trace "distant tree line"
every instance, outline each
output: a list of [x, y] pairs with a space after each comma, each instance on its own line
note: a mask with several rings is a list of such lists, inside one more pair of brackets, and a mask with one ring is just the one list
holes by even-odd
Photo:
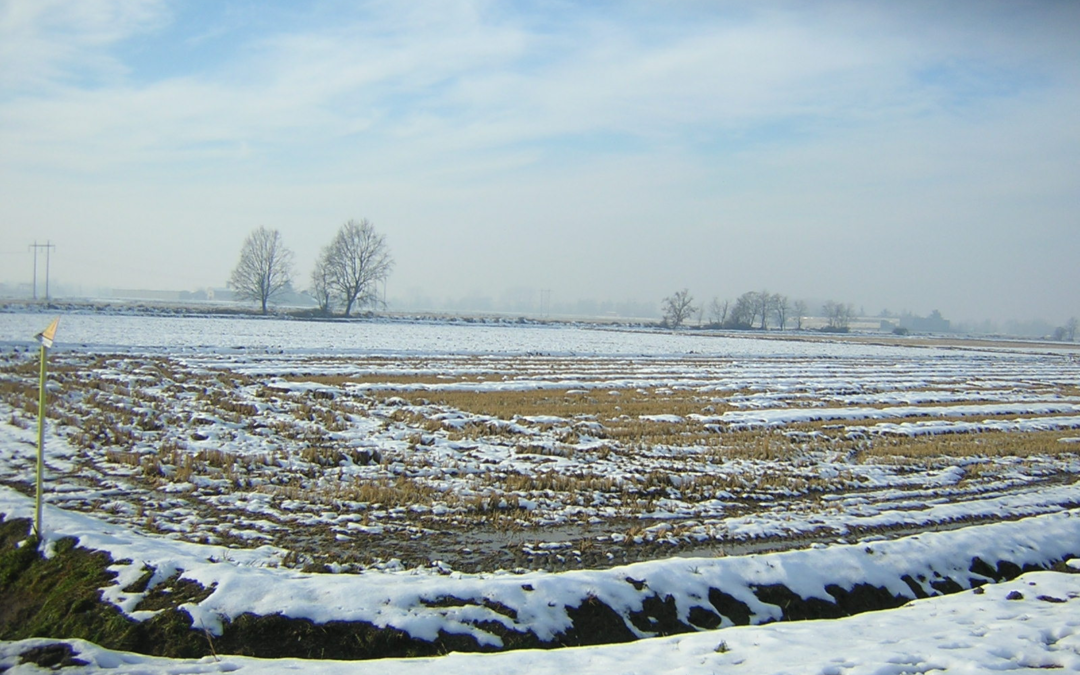
[[[331, 242], [323, 248], [312, 273], [309, 293], [315, 300], [322, 314], [330, 315], [339, 308], [347, 318], [354, 308], [379, 305], [378, 285], [388, 277], [393, 267], [393, 261], [383, 235], [378, 234], [367, 218], [359, 221], [350, 220], [343, 224]], [[248, 235], [241, 249], [239, 260], [230, 277], [228, 284], [240, 299], [259, 303], [263, 314], [267, 313], [269, 304], [277, 297], [292, 289], [293, 253], [284, 245], [279, 231], [260, 227]]]
[[1080, 328], [1080, 321], [1076, 317], [1072, 317], [1062, 326], [1056, 327], [1053, 332], [1053, 339], [1059, 341], [1064, 341], [1075, 342], [1077, 333]]
[[[697, 316], [701, 325], [706, 328], [742, 330], [803, 329], [804, 318], [808, 316], [807, 302], [800, 300], [792, 301], [785, 295], [764, 291], [748, 291], [732, 301], [715, 297], [710, 301], [707, 308], [701, 308], [694, 304], [694, 299], [687, 289], [683, 289], [662, 300], [663, 327], [680, 328]], [[826, 320], [826, 326], [822, 330], [833, 332], [847, 332], [856, 313], [851, 304], [841, 303], [830, 300], [823, 304], [820, 315]]]

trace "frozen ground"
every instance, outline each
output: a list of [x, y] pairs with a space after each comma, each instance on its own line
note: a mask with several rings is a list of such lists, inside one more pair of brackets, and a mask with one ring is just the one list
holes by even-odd
[[[899, 351], [894, 348], [839, 341], [803, 342], [718, 337], [639, 330], [635, 332], [586, 325], [549, 325], [455, 321], [441, 322], [399, 321], [313, 321], [255, 317], [227, 318], [208, 316], [167, 316], [83, 313], [64, 314], [61, 336], [64, 348], [80, 349], [138, 348], [143, 351], [176, 353], [180, 351], [245, 352], [267, 352], [381, 355], [514, 355], [523, 354], [613, 356], [712, 354], [733, 357], [800, 355], [835, 356], [885, 355]], [[23, 344], [53, 318], [50, 314], [26, 312], [0, 312], [0, 344]]]
[[[50, 356], [54, 393], [46, 475], [50, 502], [193, 541], [234, 546], [272, 544], [290, 550], [296, 566], [368, 567], [446, 565], [459, 570], [592, 568], [674, 555], [718, 555], [911, 532], [1051, 512], [1077, 503], [1080, 363], [1068, 353], [884, 346], [861, 343], [770, 340], [548, 327], [65, 315], [60, 335], [68, 340]], [[8, 346], [0, 355], [0, 454], [6, 485], [28, 492], [32, 483], [36, 437], [36, 353], [22, 336], [49, 318], [25, 313], [0, 315]], [[243, 347], [256, 335], [274, 340], [258, 349]]]
[[[525, 651], [486, 655], [454, 653], [440, 658], [367, 662], [264, 660], [228, 656], [195, 660], [169, 660], [108, 651], [82, 641], [71, 641], [73, 656], [87, 666], [64, 669], [64, 673], [107, 672], [120, 674], [171, 675], [183, 673], [274, 673], [291, 672], [411, 674], [439, 673], [562, 675], [569, 672], [584, 675], [726, 673], [832, 675], [873, 675], [940, 672], [957, 673], [1035, 673], [1080, 671], [1080, 575], [1034, 572], [1012, 582], [989, 587], [981, 594], [969, 593], [918, 601], [898, 609], [837, 620], [773, 624], [646, 640], [623, 645], [544, 651]], [[11, 675], [44, 672], [35, 665], [18, 666], [19, 654], [34, 648], [56, 648], [56, 641], [30, 640], [0, 645], [0, 669], [9, 665]]]
[[[306, 320], [274, 317], [163, 313], [145, 308], [126, 309], [122, 306], [71, 305], [48, 312], [31, 305], [0, 304], [0, 345], [26, 344], [28, 332], [32, 337], [57, 314], [63, 315], [63, 348], [139, 348], [144, 351], [211, 350], [257, 350], [346, 354], [532, 354], [614, 356], [698, 354], [731, 357], [789, 356], [880, 356], [907, 351], [912, 345], [930, 349], [935, 356], [959, 347], [993, 350], [1076, 353], [1076, 344], [1058, 342], [950, 337], [896, 337], [884, 334], [832, 335], [813, 332], [721, 333], [705, 330], [662, 331], [633, 325], [582, 323], [547, 323], [501, 317], [444, 319], [406, 318]], [[773, 344], [761, 338], [776, 338]]]
[[[364, 621], [393, 626], [426, 640], [443, 633], [471, 635], [481, 644], [497, 647], [501, 642], [490, 626], [532, 630], [542, 637], [556, 635], [570, 626], [568, 610], [589, 598], [599, 599], [624, 618], [638, 640], [625, 645], [484, 655], [451, 654], [437, 659], [385, 660], [363, 663], [210, 657], [199, 660], [163, 659], [113, 652], [82, 641], [28, 640], [0, 644], [0, 672], [41, 672], [32, 662], [50, 664], [66, 656], [71, 672], [106, 670], [119, 673], [289, 672], [293, 671], [409, 673], [424, 671], [486, 673], [684, 673], [697, 672], [816, 673], [1033, 672], [1044, 669], [1080, 670], [1080, 619], [1075, 608], [1080, 594], [1080, 576], [1063, 572], [1032, 572], [1008, 583], [983, 585], [990, 579], [967, 569], [972, 556], [985, 560], [1011, 559], [1021, 566], [1067, 556], [1080, 538], [1080, 513], [1070, 512], [891, 541], [741, 557], [660, 561], [592, 572], [464, 575], [434, 571], [371, 571], [358, 575], [300, 573], [279, 567], [282, 551], [268, 547], [230, 552], [138, 533], [82, 515], [48, 508], [47, 550], [62, 536], [76, 536], [83, 546], [111, 553], [117, 578], [102, 594], [135, 619], [146, 620], [156, 612], [138, 610], [143, 593], [125, 588], [151, 568], [159, 585], [176, 574], [214, 591], [181, 607], [212, 641], [225, 623], [246, 612], [328, 621]], [[769, 624], [784, 614], [780, 606], [761, 601], [761, 588], [781, 583], [801, 598], [832, 600], [864, 583], [904, 598], [935, 591], [936, 579], [958, 580], [958, 593], [914, 601], [898, 608], [826, 621]], [[734, 626], [725, 615], [718, 630], [666, 638], [643, 625], [640, 614], [651, 596], [666, 597], [686, 622], [713, 606], [711, 589], [721, 589], [745, 606], [751, 626]], [[11, 518], [32, 514], [32, 501], [10, 490], [0, 490], [0, 512]]]
[[[637, 573], [666, 590], [747, 577], [823, 585], [828, 580], [796, 570], [869, 569], [863, 559], [882, 546], [931, 577], [941, 569], [966, 570], [980, 546], [1053, 558], [1055, 545], [1078, 540], [1067, 513], [1080, 502], [1076, 479], [1080, 466], [1080, 362], [1064, 350], [882, 346], [856, 342], [763, 340], [563, 327], [313, 322], [73, 315], [61, 319], [61, 346], [50, 355], [51, 402], [46, 471], [50, 536], [96, 532], [93, 542], [112, 541], [136, 562], [124, 574], [179, 570], [219, 590], [190, 613], [208, 629], [246, 601], [271, 612], [294, 602], [261, 589], [305, 587], [300, 597], [367, 597], [356, 588], [404, 589], [389, 604], [430, 628], [452, 624], [462, 629], [506, 617], [482, 602], [434, 611], [420, 596], [454, 592], [478, 598], [498, 586], [497, 607], [516, 607], [524, 584], [556, 595], [555, 611], [600, 588], [634, 612]], [[826, 657], [828, 640], [811, 649], [813, 625], [738, 629], [722, 638], [694, 636], [592, 652], [563, 652], [540, 665], [526, 652], [499, 660], [450, 659], [453, 668], [500, 672], [611, 668], [612, 659], [642, 659], [641, 672], [679, 672], [741, 661], [748, 672], [780, 672], [796, 653], [767, 646], [786, 639], [806, 650], [805, 672], [923, 672], [937, 662], [1077, 667], [1071, 627], [1058, 616], [1076, 595], [1072, 580], [1045, 576], [1048, 600], [999, 601], [997, 591], [916, 605], [929, 616], [921, 626], [941, 639], [874, 650], [874, 641], [891, 644], [864, 616], [844, 624], [867, 641]], [[0, 476], [5, 514], [25, 513], [32, 484], [36, 409], [36, 351], [29, 339], [51, 316], [0, 313]], [[999, 631], [995, 622], [963, 632], [956, 616], [985, 616], [989, 611], [1018, 624], [1011, 648], [972, 642], [972, 634]], [[87, 647], [82, 659], [129, 660], [131, 668], [266, 668], [246, 660], [176, 664], [110, 655]], [[932, 556], [905, 535], [938, 531], [943, 540]], [[113, 601], [134, 611], [139, 599], [113, 593]], [[746, 558], [738, 554], [792, 548], [805, 550]], [[689, 612], [694, 598], [680, 594], [679, 612]], [[913, 608], [878, 616], [911, 617]], [[763, 572], [772, 560], [785, 573]], [[819, 629], [836, 639], [832, 622]]]

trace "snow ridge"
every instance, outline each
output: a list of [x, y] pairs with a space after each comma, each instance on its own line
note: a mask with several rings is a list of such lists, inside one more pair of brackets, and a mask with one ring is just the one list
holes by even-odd
[[[122, 592], [149, 568], [159, 570], [158, 579], [180, 569], [182, 578], [214, 589], [203, 601], [180, 606], [192, 616], [192, 625], [220, 636], [224, 624], [243, 614], [275, 615], [321, 623], [332, 621], [365, 622], [381, 628], [400, 629], [416, 639], [434, 641], [442, 634], [469, 636], [481, 647], [499, 648], [504, 645], [494, 625], [515, 633], [532, 633], [540, 642], [553, 643], [573, 628], [573, 612], [591, 600], [600, 602], [621, 618], [630, 634], [641, 639], [672, 630], [656, 612], [658, 606], [668, 607], [683, 630], [747, 623], [761, 624], [786, 618], [782, 607], [767, 601], [768, 591], [781, 585], [799, 598], [835, 604], [837, 589], [848, 593], [863, 585], [881, 589], [901, 602], [996, 580], [995, 570], [1045, 567], [1079, 553], [1080, 511], [1076, 510], [945, 532], [930, 533], [894, 540], [730, 558], [673, 558], [596, 571], [462, 574], [443, 569], [417, 569], [397, 572], [369, 571], [359, 574], [313, 574], [279, 567], [283, 551], [269, 547], [223, 553], [220, 548], [137, 534], [88, 516], [47, 507], [47, 542], [73, 535], [83, 547], [110, 552], [114, 560], [132, 560], [112, 567], [119, 575], [102, 595], [138, 621], [153, 614], [133, 611], [142, 594]], [[0, 512], [7, 517], [31, 517], [32, 500], [12, 490], [0, 487]], [[726, 616], [711, 599], [719, 591], [730, 599]]]

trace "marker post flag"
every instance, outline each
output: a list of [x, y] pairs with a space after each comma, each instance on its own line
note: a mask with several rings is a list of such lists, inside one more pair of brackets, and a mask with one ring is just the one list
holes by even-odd
[[54, 342], [59, 320], [57, 316], [44, 331], [35, 336], [38, 341], [46, 348], [51, 348]]
[[40, 370], [39, 393], [38, 422], [38, 447], [36, 477], [35, 521], [34, 528], [36, 537], [40, 540], [42, 535], [43, 468], [44, 462], [44, 435], [46, 399], [46, 374], [47, 350], [53, 346], [60, 317], [56, 317], [49, 326], [35, 337], [41, 345], [40, 350]]

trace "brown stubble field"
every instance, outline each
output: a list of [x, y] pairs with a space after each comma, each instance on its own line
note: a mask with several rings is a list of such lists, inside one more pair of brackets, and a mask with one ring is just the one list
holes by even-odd
[[[52, 371], [48, 501], [170, 536], [229, 547], [271, 544], [287, 550], [290, 564], [311, 569], [440, 565], [461, 571], [597, 567], [673, 555], [717, 555], [904, 534], [1056, 510], [1074, 503], [1080, 412], [1076, 361], [1062, 356], [1004, 359], [975, 352], [946, 359], [921, 359], [916, 352], [901, 360], [784, 358], [759, 359], [537, 356], [462, 357], [292, 357], [237, 363], [235, 359], [69, 353], [58, 356]], [[27, 355], [9, 354], [0, 362], [5, 484], [30, 491], [36, 406], [36, 365]]]

